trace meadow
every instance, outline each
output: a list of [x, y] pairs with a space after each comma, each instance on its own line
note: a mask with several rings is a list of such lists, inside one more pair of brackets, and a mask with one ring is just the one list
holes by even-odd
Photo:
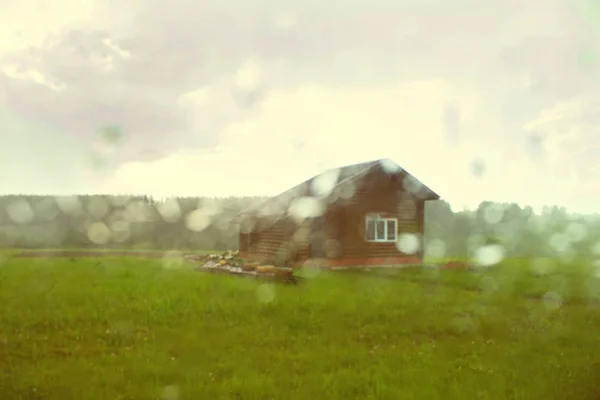
[[583, 400], [600, 398], [600, 280], [588, 260], [566, 262], [550, 259], [512, 259], [483, 271], [441, 270], [433, 268], [330, 272], [305, 270], [306, 282], [299, 286], [274, 285], [248, 279], [196, 272], [191, 264], [127, 256], [77, 259], [14, 258], [6, 252], [0, 264], [0, 398], [13, 400], [190, 399], [540, 399]]

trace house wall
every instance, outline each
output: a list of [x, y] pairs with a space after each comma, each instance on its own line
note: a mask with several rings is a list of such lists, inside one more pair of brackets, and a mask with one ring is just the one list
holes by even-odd
[[[309, 258], [309, 230], [308, 221], [301, 224], [296, 224], [291, 218], [283, 218], [274, 223], [267, 220], [260, 220], [256, 221], [254, 226], [249, 233], [240, 233], [240, 249], [240, 254], [242, 258], [252, 261], [256, 261], [283, 266], [287, 266], [300, 261]], [[248, 234], [251, 236], [250, 244], [246, 246], [242, 246]]]
[[239, 250], [241, 254], [247, 254], [249, 250], [249, 242], [250, 234], [246, 232], [240, 232], [239, 237]]
[[403, 188], [402, 179], [393, 178], [378, 167], [354, 185], [354, 196], [331, 206], [326, 213], [327, 225], [326, 251], [328, 259], [323, 263], [330, 266], [371, 265], [381, 264], [385, 265], [408, 264], [419, 263], [422, 259], [422, 250], [415, 254], [405, 254], [400, 251], [395, 243], [368, 242], [364, 239], [365, 235], [365, 217], [371, 213], [378, 213], [384, 217], [397, 218], [398, 235], [405, 233], [415, 234], [421, 238], [423, 233], [424, 225], [424, 200], [416, 198]]
[[351, 184], [346, 184], [343, 192], [347, 194], [328, 206], [323, 216], [325, 220], [325, 230], [319, 234], [320, 240], [311, 240], [311, 219], [299, 224], [288, 218], [283, 219], [274, 224], [254, 221], [251, 245], [243, 247], [244, 234], [240, 234], [240, 246], [242, 258], [290, 266], [299, 266], [312, 258], [310, 254], [316, 254], [314, 246], [323, 246], [325, 259], [313, 260], [323, 266], [400, 265], [421, 263], [423, 254], [422, 248], [415, 254], [405, 254], [400, 251], [395, 243], [365, 242], [365, 218], [367, 214], [374, 213], [398, 219], [398, 235], [405, 233], [413, 233], [422, 238], [424, 230], [424, 200], [418, 198], [405, 189], [401, 175], [389, 175], [379, 167], [375, 167], [367, 175]]

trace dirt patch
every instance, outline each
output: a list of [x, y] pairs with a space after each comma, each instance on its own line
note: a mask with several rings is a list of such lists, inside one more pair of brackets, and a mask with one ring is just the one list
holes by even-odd
[[147, 251], [141, 251], [137, 252], [129, 251], [91, 251], [80, 250], [76, 251], [25, 251], [14, 255], [13, 257], [22, 258], [80, 258], [85, 257], [89, 258], [98, 257], [111, 257], [128, 256], [137, 257], [160, 258], [165, 256], [165, 252]]

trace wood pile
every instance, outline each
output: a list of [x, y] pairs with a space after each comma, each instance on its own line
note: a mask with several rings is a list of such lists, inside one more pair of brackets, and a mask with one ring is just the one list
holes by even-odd
[[184, 257], [190, 261], [202, 263], [202, 267], [209, 268], [223, 268], [227, 269], [240, 267], [244, 261], [240, 258], [239, 251], [228, 251], [218, 254], [189, 254]]
[[228, 251], [220, 254], [193, 254], [184, 256], [187, 260], [200, 264], [195, 270], [219, 273], [226, 273], [236, 275], [268, 279], [275, 281], [295, 284], [299, 281], [299, 277], [295, 276], [292, 268], [282, 268], [271, 265], [264, 265], [257, 262], [245, 262], [240, 257], [239, 251]]

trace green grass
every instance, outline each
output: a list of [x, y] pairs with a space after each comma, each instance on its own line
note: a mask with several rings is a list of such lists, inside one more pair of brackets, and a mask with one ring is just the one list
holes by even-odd
[[76, 251], [99, 252], [126, 252], [131, 253], [154, 252], [180, 251], [185, 254], [220, 254], [224, 252], [223, 250], [209, 250], [187, 249], [151, 249], [142, 248], [138, 249], [124, 248], [123, 249], [117, 248], [87, 248], [89, 249], [73, 247], [75, 248], [62, 248], [58, 249], [54, 248], [46, 248], [48, 249], [41, 248], [29, 249], [25, 248], [21, 249], [0, 249], [0, 254], [9, 254], [13, 255], [25, 252], [53, 252]]
[[[404, 270], [384, 279], [379, 274], [323, 272], [301, 286], [269, 286], [253, 280], [195, 272], [185, 264], [179, 269], [166, 268], [162, 261], [122, 257], [78, 260], [6, 259], [0, 266], [0, 398], [12, 399], [312, 399], [543, 399], [578, 400], [597, 399], [600, 392], [600, 308], [589, 302], [596, 298], [600, 284], [585, 262], [559, 268], [538, 279], [530, 271], [527, 260], [511, 261], [485, 273], [475, 274], [459, 271]], [[528, 301], [525, 295], [557, 293], [565, 303]], [[482, 294], [464, 289], [489, 286]], [[502, 283], [490, 286], [490, 278]]]
[[404, 269], [377, 268], [346, 270], [342, 273], [350, 274], [369, 275], [389, 278], [429, 285], [443, 286], [470, 291], [489, 293], [510, 298], [521, 296], [521, 297], [542, 299], [546, 296], [558, 298], [563, 302], [585, 304], [600, 302], [600, 268], [594, 268], [593, 264], [585, 260], [580, 260], [567, 263], [547, 258], [537, 259], [514, 259], [505, 261], [501, 266], [493, 268], [483, 268], [478, 271], [445, 270], [438, 268], [423, 268], [419, 267]]

